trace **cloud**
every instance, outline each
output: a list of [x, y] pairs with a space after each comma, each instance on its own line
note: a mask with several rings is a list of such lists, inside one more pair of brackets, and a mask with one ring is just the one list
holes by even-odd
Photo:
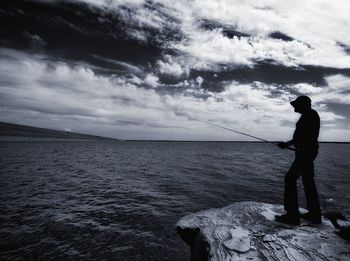
[[[346, 33], [350, 23], [347, 14], [350, 10], [350, 4], [346, 1], [339, 2], [319, 1], [262, 1], [258, 3], [243, 1], [208, 1], [193, 1], [188, 7], [182, 6], [183, 1], [178, 1], [177, 7], [183, 17], [183, 29], [188, 38], [176, 46], [178, 49], [210, 62], [222, 62], [240, 65], [252, 65], [255, 60], [270, 59], [286, 66], [309, 65], [318, 65], [339, 68], [350, 68], [350, 56], [345, 53], [343, 49], [338, 46], [337, 42], [350, 42], [350, 36]], [[196, 23], [202, 19], [216, 21], [237, 31], [251, 35], [247, 37], [235, 37], [231, 39], [222, 33], [222, 29], [205, 30]], [[294, 40], [285, 41], [268, 37], [276, 31], [291, 36]], [[331, 11], [341, 14], [335, 18]]]
[[[127, 3], [131, 5], [140, 5], [145, 3], [145, 1], [143, 0], [127, 0], [129, 1], [123, 0], [83, 0], [78, 0], [78, 1], [87, 3], [102, 7], [117, 8], [122, 5], [126, 5]], [[69, 0], [73, 2], [76, 0]], [[48, 1], [50, 0], [46, 0]]]
[[47, 44], [39, 35], [35, 34], [31, 34], [27, 32], [24, 32], [23, 34], [29, 41], [32, 48], [40, 48], [38, 49], [45, 47]]
[[317, 94], [323, 92], [324, 89], [320, 87], [317, 87], [313, 85], [305, 83], [299, 83], [301, 84], [297, 84], [293, 87], [295, 87], [299, 93], [303, 93], [304, 95]]
[[197, 76], [195, 80], [195, 81], [198, 85], [198, 87], [202, 87], [201, 86], [204, 81], [204, 80], [201, 76]]
[[231, 39], [223, 35], [221, 30], [212, 30], [214, 31], [204, 32], [199, 31], [191, 35], [192, 39], [190, 41], [186, 40], [175, 45], [175, 48], [191, 55], [201, 60], [205, 65], [205, 67], [212, 65], [225, 63], [226, 64], [253, 66], [256, 61], [273, 60], [285, 66], [297, 66], [304, 63], [303, 59], [311, 52], [309, 47], [303, 43], [295, 41], [288, 41], [288, 42], [276, 39], [267, 39], [256, 37], [234, 37]]
[[153, 87], [151, 88], [156, 88], [159, 84], [159, 78], [156, 76], [151, 74], [147, 74], [144, 80], [144, 83], [148, 86]]
[[327, 86], [320, 87], [304, 83], [302, 84], [297, 84], [291, 87], [294, 88], [301, 94], [309, 95], [313, 101], [320, 103], [324, 103], [328, 102], [350, 105], [350, 77], [345, 76], [340, 74], [335, 74], [337, 75], [332, 75], [325, 77], [326, 83], [327, 81]]
[[112, 59], [104, 57], [103, 57], [96, 55], [90, 55], [94, 58], [104, 62], [108, 63], [112, 65], [115, 65], [126, 71], [129, 71], [134, 74], [143, 74], [143, 70], [136, 66], [129, 63]]
[[157, 61], [158, 71], [159, 69], [160, 74], [168, 75], [176, 77], [179, 77], [185, 73], [186, 73], [184, 66], [175, 61], [173, 57], [169, 55], [165, 55], [164, 57], [164, 61], [161, 60]]

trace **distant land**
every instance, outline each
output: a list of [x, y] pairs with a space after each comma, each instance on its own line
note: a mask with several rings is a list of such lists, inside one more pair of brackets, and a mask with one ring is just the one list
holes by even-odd
[[[81, 140], [110, 140], [119, 141], [142, 142], [221, 142], [226, 143], [230, 142], [235, 143], [265, 143], [262, 141], [219, 141], [205, 141], [197, 140], [199, 141], [179, 140], [125, 140], [106, 137], [91, 135], [51, 129], [34, 127], [32, 126], [23, 125], [10, 123], [0, 122], [0, 141], [34, 141], [36, 140], [41, 141], [45, 140], [52, 141]], [[350, 142], [321, 141], [318, 143], [330, 143], [345, 144], [349, 144]], [[276, 143], [279, 141], [271, 141], [271, 143]]]
[[10, 123], [0, 122], [0, 140], [4, 141], [5, 140], [13, 141], [20, 140], [58, 140], [56, 141], [63, 140], [113, 140], [118, 141], [118, 139], [104, 137], [84, 134], [65, 131], [56, 130], [43, 128], [39, 128], [30, 126], [16, 124]]

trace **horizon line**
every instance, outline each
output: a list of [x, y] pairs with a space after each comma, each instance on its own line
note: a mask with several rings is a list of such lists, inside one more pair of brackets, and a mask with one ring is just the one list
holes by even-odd
[[[165, 140], [145, 139], [121, 139], [118, 141], [137, 142], [227, 142], [246, 143], [268, 143], [266, 142], [262, 141], [258, 141], [238, 140]], [[318, 143], [350, 143], [350, 141], [318, 141]], [[277, 143], [282, 141], [269, 141], [269, 143]]]

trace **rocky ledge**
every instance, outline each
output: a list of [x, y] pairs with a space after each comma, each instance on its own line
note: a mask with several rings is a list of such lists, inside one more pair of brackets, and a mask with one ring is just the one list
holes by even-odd
[[204, 260], [220, 261], [237, 260], [350, 260], [350, 242], [336, 235], [334, 227], [329, 220], [323, 219], [322, 225], [315, 225], [302, 220], [301, 226], [294, 226], [284, 225], [274, 221], [274, 216], [283, 213], [283, 206], [256, 202], [239, 202], [220, 209], [211, 209], [202, 211], [183, 217], [177, 224], [177, 231], [180, 236], [191, 248], [191, 261]]

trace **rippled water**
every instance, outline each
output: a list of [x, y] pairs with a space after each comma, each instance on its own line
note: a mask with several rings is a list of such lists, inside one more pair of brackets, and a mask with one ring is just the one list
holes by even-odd
[[[0, 187], [1, 259], [36, 259], [47, 260], [52, 259], [139, 260], [188, 260], [190, 250], [175, 233], [175, 224], [177, 220], [188, 213], [208, 208], [224, 206], [234, 202], [250, 200], [277, 203], [282, 203], [283, 185], [283, 176], [293, 158], [293, 152], [277, 149], [269, 144], [255, 143], [185, 142], [147, 142], [71, 141], [69, 142], [0, 142]], [[335, 206], [349, 212], [350, 200], [350, 144], [321, 144], [320, 154], [316, 162], [316, 178], [323, 207]], [[305, 202], [301, 192], [300, 201], [303, 206]], [[302, 193], [302, 184], [298, 184]]]

